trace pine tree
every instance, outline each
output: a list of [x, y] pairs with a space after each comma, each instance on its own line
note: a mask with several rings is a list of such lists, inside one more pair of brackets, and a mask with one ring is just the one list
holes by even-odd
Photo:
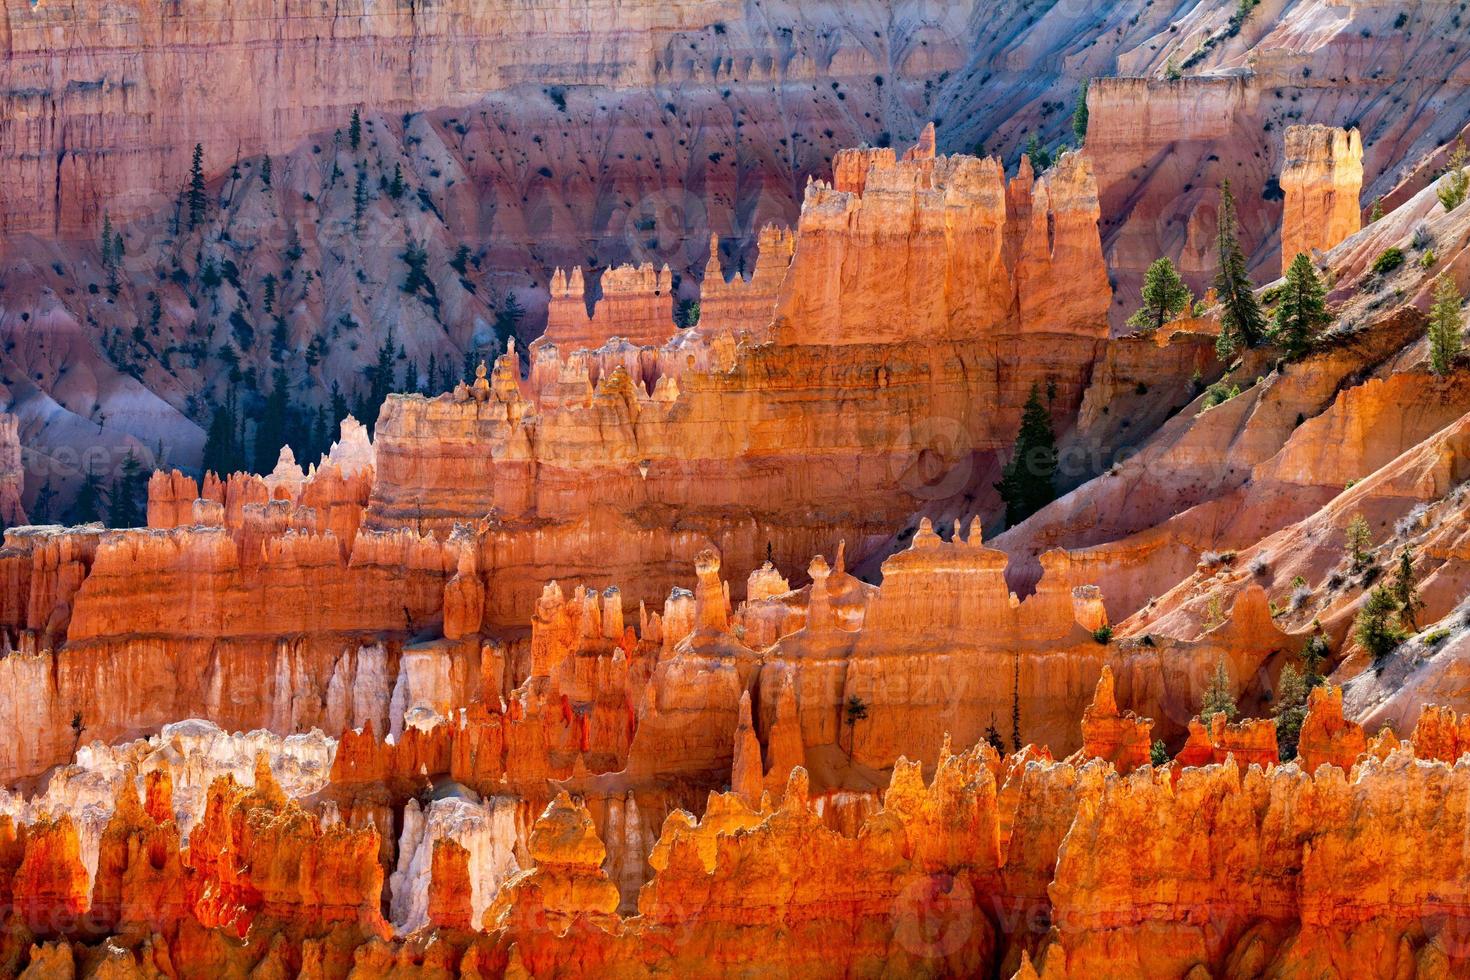
[[214, 472], [222, 478], [245, 468], [243, 445], [240, 433], [241, 421], [238, 416], [238, 408], [235, 395], [232, 390], [228, 395], [225, 404], [215, 407], [207, 434], [202, 466], [204, 470]]
[[1025, 146], [1025, 154], [1030, 161], [1034, 172], [1039, 174], [1048, 169], [1052, 163], [1051, 155], [1040, 143], [1037, 135], [1032, 133]]
[[850, 695], [845, 705], [845, 722], [849, 730], [849, 744], [848, 751], [850, 756], [853, 752], [855, 736], [855, 726], [858, 721], [865, 720], [868, 716], [868, 705], [859, 695]]
[[254, 466], [254, 472], [266, 474], [273, 470], [286, 440], [290, 403], [289, 382], [285, 369], [278, 366], [272, 371], [272, 388], [256, 428]]
[[1325, 286], [1305, 253], [1298, 253], [1289, 266], [1273, 326], [1273, 340], [1289, 355], [1295, 357], [1304, 354], [1332, 319], [1326, 308], [1325, 299]]
[[1426, 605], [1417, 592], [1417, 577], [1413, 566], [1414, 554], [1412, 546], [1406, 545], [1400, 555], [1393, 578], [1389, 585], [1390, 590], [1399, 608], [1399, 619], [1410, 631], [1418, 632], [1417, 615]]
[[1436, 282], [1428, 332], [1429, 336], [1431, 369], [1436, 375], [1445, 376], [1463, 347], [1463, 319], [1461, 311], [1461, 298], [1455, 283], [1446, 276], [1441, 275]]
[[1235, 201], [1228, 180], [1221, 184], [1221, 199], [1217, 232], [1218, 269], [1214, 286], [1222, 307], [1221, 332], [1216, 347], [1222, 361], [1227, 359], [1240, 347], [1253, 348], [1260, 345], [1265, 335], [1267, 322], [1256, 298], [1247, 271], [1246, 261], [1238, 239], [1238, 223]]
[[262, 160], [260, 170], [260, 176], [263, 187], [268, 189], [272, 187], [273, 172], [272, 165], [272, 161], [270, 155], [265, 155]]
[[1369, 527], [1363, 515], [1359, 513], [1354, 515], [1345, 531], [1346, 547], [1353, 571], [1361, 571], [1368, 563], [1369, 552], [1373, 547]]
[[1057, 465], [1055, 440], [1050, 417], [1041, 400], [1038, 386], [1034, 383], [1024, 408], [1021, 425], [1011, 458], [1003, 470], [1001, 481], [995, 485], [1005, 503], [1007, 524], [1013, 527], [1055, 499], [1054, 479]]
[[1084, 144], [1089, 119], [1087, 103], [1087, 97], [1089, 86], [1089, 80], [1084, 79], [1080, 86], [1074, 102], [1074, 109], [1071, 122], [1073, 131], [1079, 147]]
[[104, 214], [104, 221], [100, 237], [100, 245], [101, 257], [104, 267], [110, 267], [113, 262], [112, 251], [114, 246], [113, 235], [113, 229], [109, 214]]
[[354, 189], [354, 231], [360, 231], [363, 218], [367, 209], [369, 200], [366, 171], [359, 168]]
[[362, 129], [360, 111], [355, 107], [351, 116], [349, 128], [349, 142], [353, 151], [357, 151], [361, 147]]
[[1280, 759], [1285, 761], [1296, 757], [1301, 728], [1305, 719], [1308, 688], [1304, 675], [1293, 665], [1289, 664], [1282, 668], [1276, 688], [1273, 711]]
[[519, 323], [526, 313], [513, 292], [507, 292], [495, 318], [495, 330], [497, 337], [502, 343], [515, 336]]
[[84, 473], [83, 480], [66, 518], [66, 523], [72, 525], [85, 524], [101, 520], [106, 504], [106, 500], [101, 477], [89, 467]]
[[1143, 290], [1143, 306], [1127, 321], [1127, 325], [1142, 333], [1154, 333], [1177, 316], [1189, 309], [1193, 300], [1192, 294], [1182, 281], [1170, 259], [1162, 257], [1151, 264], [1146, 272]]
[[696, 327], [701, 317], [701, 305], [698, 300], [687, 299], [681, 300], [675, 312], [675, 326], [686, 329]]
[[1470, 154], [1462, 137], [1457, 142], [1455, 150], [1451, 153], [1448, 163], [1449, 170], [1437, 186], [1436, 193], [1446, 211], [1452, 211], [1464, 202], [1470, 191], [1470, 174], [1466, 170], [1467, 162], [1470, 162]]
[[1386, 586], [1380, 585], [1372, 590], [1359, 612], [1354, 624], [1354, 637], [1359, 645], [1371, 656], [1376, 664], [1391, 653], [1405, 640], [1406, 636], [1392, 618], [1398, 607], [1390, 589]]
[[1007, 753], [1004, 742], [995, 723], [995, 715], [992, 713], [989, 726], [987, 728], [984, 735], [985, 741], [995, 750], [998, 755], [1003, 756]]
[[38, 490], [29, 514], [31, 522], [38, 525], [50, 523], [54, 518], [55, 501], [56, 493], [52, 486], [49, 476]]
[[334, 433], [338, 430], [341, 422], [350, 414], [348, 409], [347, 400], [338, 383], [334, 380], [331, 387], [330, 398], [330, 406], [331, 428]]
[[1214, 715], [1223, 713], [1228, 720], [1233, 720], [1239, 714], [1232, 688], [1228, 671], [1223, 658], [1218, 659], [1213, 676], [1203, 695], [1200, 713], [1200, 721], [1207, 726]]
[[189, 230], [193, 230], [204, 221], [207, 206], [206, 187], [202, 164], [203, 160], [202, 144], [196, 143], [193, 153], [188, 191]]
[[401, 164], [395, 164], [394, 174], [391, 182], [388, 188], [388, 193], [391, 198], [395, 200], [401, 199], [406, 191], [406, 187], [402, 171]]
[[1014, 650], [1013, 655], [1013, 681], [1012, 704], [1012, 746], [1014, 752], [1020, 752], [1022, 747], [1022, 740], [1020, 726], [1019, 661], [1019, 650]]
[[1320, 634], [1315, 634], [1306, 641], [1300, 654], [1300, 658], [1303, 665], [1305, 682], [1309, 688], [1319, 686], [1324, 680], [1320, 669], [1322, 665], [1326, 661], [1330, 651], [1326, 638]]
[[121, 465], [120, 471], [114, 479], [109, 498], [107, 514], [107, 525], [113, 528], [138, 527], [144, 524], [143, 503], [146, 499], [146, 487], [147, 479], [143, 472], [141, 464], [133, 452], [129, 451]]

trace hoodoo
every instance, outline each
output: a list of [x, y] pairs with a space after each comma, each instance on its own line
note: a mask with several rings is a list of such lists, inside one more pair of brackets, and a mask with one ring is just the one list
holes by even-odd
[[996, 977], [1001, 979], [1470, 976], [1470, 545], [1470, 361], [1464, 352], [1470, 273], [1470, 161], [1460, 132], [1470, 51], [1452, 6], [1192, 4], [681, 2], [341, 5], [329, 13], [260, 0], [219, 10], [130, 0], [73, 10], [42, 0], [1, 16], [0, 287], [0, 977]]

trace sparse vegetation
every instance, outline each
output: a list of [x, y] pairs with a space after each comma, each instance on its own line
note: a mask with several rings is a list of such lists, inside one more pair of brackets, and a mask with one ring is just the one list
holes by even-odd
[[1092, 635], [1095, 641], [1102, 645], [1107, 645], [1112, 642], [1113, 634], [1113, 628], [1109, 625], [1105, 624], [1092, 631]]
[[1446, 211], [1452, 211], [1463, 203], [1470, 192], [1470, 174], [1466, 171], [1467, 162], [1470, 162], [1470, 153], [1467, 149], [1464, 140], [1460, 138], [1450, 155], [1448, 163], [1448, 171], [1436, 187], [1436, 194]]
[[1372, 274], [1381, 276], [1393, 272], [1403, 265], [1404, 257], [1402, 250], [1395, 246], [1392, 246], [1383, 250], [1375, 259], [1371, 267]]

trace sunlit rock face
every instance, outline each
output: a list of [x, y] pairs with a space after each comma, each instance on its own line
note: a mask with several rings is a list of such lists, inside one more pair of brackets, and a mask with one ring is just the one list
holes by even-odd
[[1356, 129], [1346, 131], [1319, 125], [1291, 126], [1286, 132], [1284, 169], [1281, 178], [1284, 201], [1281, 248], [1283, 274], [1298, 253], [1326, 252], [1359, 230], [1362, 220], [1359, 200], [1362, 184], [1362, 140]]
[[[203, 23], [195, 10], [82, 14], [95, 34], [50, 42], [105, 75], [0, 128], [0, 174], [52, 175], [50, 204], [0, 210], [12, 230], [0, 270], [0, 382], [19, 401], [0, 430], [0, 752], [0, 976], [573, 976], [1457, 976], [1469, 972], [1466, 612], [1470, 383], [1428, 358], [1427, 310], [1442, 281], [1469, 290], [1470, 209], [1444, 208], [1430, 182], [1447, 157], [1422, 106], [1422, 77], [1381, 100], [1356, 66], [1367, 47], [1400, 64], [1449, 34], [1450, 10], [1147, 8], [902, 3], [700, 5], [335, 12], [333, 24], [248, 6]], [[1258, 279], [1292, 248], [1323, 270], [1333, 326], [1300, 357], [1267, 346], [1217, 357], [1220, 311], [1211, 295], [1156, 332], [1114, 336], [1144, 266], [1167, 253], [1195, 286], [1212, 276], [1218, 182], [1236, 181], [1246, 246]], [[23, 526], [22, 459], [148, 427], [186, 451], [148, 479], [146, 528]], [[253, 473], [196, 473], [200, 415], [258, 430], [267, 385], [312, 419], [311, 451], [272, 448]], [[1059, 441], [1058, 499], [1005, 533], [997, 484], [1031, 395]], [[189, 101], [260, 67], [274, 69], [252, 106], [223, 105], [205, 122], [204, 216], [135, 198], [146, 181], [185, 179]], [[47, 61], [33, 32], [59, 16], [45, 3], [5, 19], [14, 80]], [[1091, 115], [1082, 149], [1050, 152], [1084, 72]], [[92, 254], [100, 214], [116, 215], [128, 261]], [[1379, 220], [1360, 224], [1361, 192], [1403, 172]], [[1048, 139], [1022, 158], [1015, 138], [969, 155], [978, 127]], [[672, 219], [645, 196], [672, 187], [687, 193]], [[137, 138], [88, 149], [122, 120]], [[1363, 623], [1385, 600], [1394, 607], [1376, 637]]]

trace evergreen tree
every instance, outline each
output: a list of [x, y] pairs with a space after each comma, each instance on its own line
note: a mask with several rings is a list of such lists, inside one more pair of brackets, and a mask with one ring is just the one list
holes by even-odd
[[1391, 653], [1407, 638], [1392, 617], [1397, 610], [1397, 604], [1388, 586], [1380, 585], [1372, 590], [1359, 612], [1354, 624], [1354, 636], [1357, 642], [1373, 659], [1376, 664]]
[[1406, 545], [1400, 555], [1393, 578], [1389, 585], [1390, 591], [1399, 608], [1399, 619], [1409, 630], [1418, 632], [1417, 615], [1426, 605], [1417, 592], [1417, 576], [1413, 567], [1414, 555], [1412, 546]]
[[426, 393], [432, 396], [440, 393], [442, 390], [439, 386], [437, 355], [431, 351], [427, 364], [426, 371]]
[[1084, 79], [1080, 86], [1074, 102], [1074, 109], [1071, 122], [1073, 131], [1079, 147], [1084, 143], [1089, 119], [1087, 104], [1087, 97], [1090, 80]]
[[1326, 288], [1305, 253], [1298, 253], [1289, 266], [1273, 326], [1273, 340], [1289, 355], [1295, 357], [1306, 353], [1319, 334], [1332, 321], [1325, 304]]
[[1052, 160], [1051, 156], [1045, 148], [1041, 146], [1037, 134], [1032, 133], [1025, 146], [1025, 153], [1031, 163], [1034, 172], [1040, 174], [1051, 166]]
[[147, 478], [136, 455], [130, 450], [121, 465], [120, 471], [114, 479], [109, 497], [107, 523], [109, 527], [118, 528], [143, 526], [146, 522], [144, 511], [147, 488]]
[[1456, 148], [1451, 154], [1448, 162], [1449, 170], [1437, 186], [1436, 193], [1446, 211], [1452, 211], [1464, 202], [1470, 191], [1470, 174], [1465, 170], [1470, 158], [1462, 136], [1457, 142]]
[[243, 454], [240, 446], [235, 398], [232, 391], [224, 404], [215, 407], [207, 434], [202, 465], [205, 472], [214, 472], [222, 478], [243, 468]]
[[259, 473], [268, 474], [273, 470], [279, 457], [281, 448], [286, 444], [290, 401], [289, 382], [285, 369], [279, 366], [272, 371], [272, 388], [256, 428], [254, 470]]
[[495, 317], [495, 330], [497, 337], [502, 343], [515, 336], [520, 321], [525, 316], [525, 311], [517, 299], [514, 293], [507, 291]]
[[1218, 271], [1215, 280], [1215, 288], [1222, 307], [1221, 331], [1217, 344], [1217, 352], [1222, 360], [1226, 360], [1240, 347], [1253, 348], [1261, 344], [1266, 332], [1266, 319], [1255, 296], [1247, 272], [1246, 260], [1238, 240], [1238, 223], [1235, 201], [1228, 180], [1221, 184], [1221, 199], [1217, 232]]
[[1296, 757], [1301, 728], [1305, 719], [1308, 688], [1304, 675], [1293, 665], [1289, 664], [1282, 668], [1277, 685], [1273, 710], [1280, 760], [1285, 761]]
[[369, 201], [366, 171], [359, 168], [357, 175], [354, 191], [354, 231], [360, 231], [363, 218], [367, 209]]
[[1202, 723], [1208, 726], [1212, 717], [1216, 714], [1224, 714], [1228, 720], [1234, 720], [1238, 713], [1238, 709], [1232, 689], [1229, 674], [1222, 656], [1218, 661], [1213, 675], [1204, 693], [1199, 717]]
[[1368, 563], [1369, 552], [1373, 546], [1369, 526], [1361, 513], [1354, 515], [1345, 531], [1346, 547], [1353, 571], [1361, 571]]
[[360, 111], [355, 107], [351, 116], [349, 128], [349, 142], [353, 151], [357, 151], [361, 147], [362, 129]]
[[701, 305], [698, 300], [686, 299], [680, 302], [675, 313], [675, 322], [678, 327], [687, 329], [697, 326], [701, 315]]
[[1437, 281], [1430, 315], [1429, 332], [1431, 370], [1437, 375], [1443, 376], [1449, 372], [1455, 358], [1463, 348], [1463, 319], [1461, 311], [1461, 298], [1455, 283], [1442, 274]]
[[189, 230], [194, 230], [205, 218], [207, 204], [205, 179], [202, 166], [203, 156], [202, 144], [196, 143], [193, 153], [188, 191]]
[[1013, 652], [1013, 681], [1012, 704], [1012, 743], [1013, 751], [1019, 752], [1023, 746], [1020, 727], [1019, 664], [1019, 649]]
[[1320, 686], [1324, 680], [1320, 668], [1327, 658], [1330, 652], [1326, 638], [1320, 634], [1315, 634], [1308, 639], [1304, 645], [1300, 655], [1304, 670], [1304, 677], [1308, 688]]
[[72, 525], [84, 524], [101, 520], [106, 505], [106, 501], [101, 477], [89, 467], [84, 472], [83, 480], [66, 518], [66, 523]]
[[1033, 384], [1029, 397], [1024, 407], [1021, 425], [1011, 458], [1002, 472], [1002, 480], [995, 485], [1005, 503], [1007, 525], [1015, 526], [1055, 498], [1054, 480], [1057, 464], [1057, 454], [1050, 416], [1042, 403], [1037, 385]]
[[1370, 208], [1369, 223], [1373, 223], [1381, 219], [1383, 215], [1382, 201], [1381, 197], [1375, 197]]
[[260, 170], [260, 177], [263, 186], [268, 189], [272, 187], [273, 172], [272, 167], [272, 161], [270, 155], [265, 155], [262, 160]]
[[56, 493], [48, 476], [39, 489], [34, 500], [29, 516], [32, 524], [49, 524], [54, 518], [55, 501]]
[[393, 177], [388, 187], [388, 194], [394, 200], [398, 200], [402, 198], [406, 190], [406, 185], [403, 176], [401, 164], [395, 164]]
[[1165, 324], [1190, 309], [1193, 299], [1192, 294], [1182, 281], [1169, 258], [1161, 257], [1147, 268], [1143, 290], [1143, 305], [1126, 323], [1139, 332], [1151, 334], [1162, 328]]
[[994, 714], [992, 713], [989, 726], [987, 728], [984, 735], [985, 741], [995, 750], [998, 755], [1003, 756], [1007, 753], [1004, 742], [996, 726]]
[[114, 246], [113, 229], [109, 214], [104, 214], [104, 221], [100, 237], [100, 249], [102, 262], [105, 267], [110, 267], [113, 262], [112, 252]]
[[868, 717], [868, 705], [863, 699], [856, 695], [851, 695], [845, 704], [845, 721], [849, 731], [849, 755], [852, 755], [855, 736], [855, 727], [856, 723]]
[[457, 247], [455, 254], [449, 264], [454, 271], [461, 276], [468, 276], [468, 266], [471, 254], [469, 246], [462, 244]]
[[346, 398], [337, 382], [333, 381], [330, 394], [330, 426], [333, 436], [339, 430], [340, 424], [350, 413], [349, 412]]
[[316, 410], [312, 414], [312, 450], [306, 454], [308, 458], [317, 458], [331, 451], [332, 445], [332, 424], [326, 415], [326, 406], [316, 406]]

